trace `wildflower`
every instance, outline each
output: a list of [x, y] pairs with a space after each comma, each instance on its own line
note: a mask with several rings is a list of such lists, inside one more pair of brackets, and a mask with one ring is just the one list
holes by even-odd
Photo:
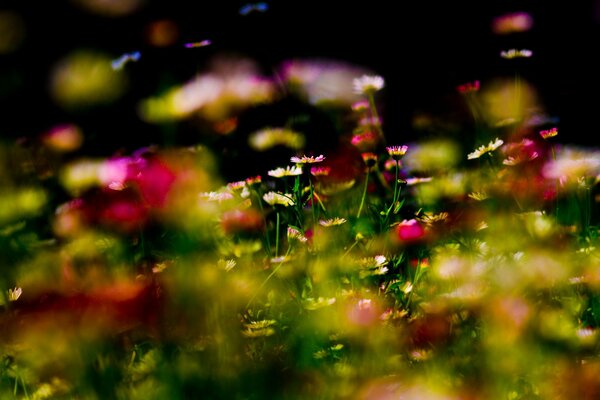
[[325, 160], [325, 158], [322, 154], [316, 157], [303, 155], [302, 157], [291, 157], [291, 162], [293, 162], [297, 164], [308, 164], [317, 163], [321, 162]]
[[320, 220], [319, 223], [321, 226], [328, 227], [337, 226], [343, 224], [347, 222], [347, 220], [343, 218], [336, 217], [330, 219], [324, 220]]
[[352, 105], [352, 110], [356, 112], [361, 112], [365, 111], [369, 109], [369, 105], [368, 101], [364, 100], [359, 100], [361, 101], [356, 102], [353, 104]]
[[232, 234], [248, 232], [260, 232], [264, 227], [264, 221], [262, 215], [258, 212], [252, 209], [245, 210], [232, 210], [224, 213], [221, 217], [220, 224], [226, 234]]
[[549, 162], [544, 168], [543, 173], [546, 178], [555, 179], [559, 179], [563, 182], [569, 180], [576, 180], [581, 178], [596, 177], [600, 172], [600, 152], [587, 151], [568, 149], [557, 156], [556, 160]]
[[350, 105], [359, 100], [358, 94], [353, 93], [352, 82], [355, 77], [367, 73], [366, 70], [351, 65], [338, 62], [309, 60], [303, 61], [295, 60], [291, 60], [284, 63], [280, 74], [283, 80], [294, 90], [299, 91], [306, 96], [311, 104], [318, 104], [324, 102], [328, 102], [341, 103]]
[[293, 240], [297, 240], [300, 242], [305, 243], [309, 240], [308, 239], [300, 230], [294, 227], [290, 226], [288, 226], [287, 230], [287, 234], [288, 240], [293, 239]]
[[477, 201], [482, 201], [490, 197], [488, 195], [486, 192], [482, 191], [480, 192], [472, 192], [468, 194], [468, 197], [473, 199]]
[[45, 145], [57, 152], [69, 152], [77, 149], [83, 144], [83, 134], [81, 130], [78, 126], [71, 124], [67, 124], [54, 127], [44, 135], [42, 139]]
[[508, 34], [518, 32], [523, 32], [527, 31], [531, 29], [533, 25], [533, 19], [531, 15], [525, 12], [516, 12], [499, 16], [494, 19], [492, 25], [492, 29], [494, 33], [499, 34]]
[[231, 193], [227, 192], [205, 192], [203, 193], [199, 193], [201, 198], [206, 200], [207, 201], [216, 202], [220, 202], [218, 203], [228, 200], [233, 199], [233, 195]]
[[268, 171], [268, 175], [273, 177], [280, 178], [286, 176], [294, 176], [301, 175], [302, 173], [302, 168], [297, 166], [293, 166], [291, 167], [289, 166], [285, 168], [278, 168], [274, 170]]
[[409, 220], [404, 220], [397, 225], [396, 231], [396, 235], [399, 240], [403, 242], [413, 242], [418, 241], [424, 237], [426, 232], [419, 222], [415, 219], [411, 219]]
[[283, 194], [275, 192], [269, 192], [262, 195], [265, 202], [272, 206], [277, 205], [282, 205], [286, 207], [296, 205], [290, 194]]
[[354, 92], [358, 94], [371, 94], [382, 89], [384, 86], [384, 79], [380, 76], [374, 76], [364, 75], [359, 78], [355, 78], [353, 81]]
[[552, 128], [548, 130], [543, 130], [539, 132], [540, 136], [545, 140], [558, 135], [558, 129], [555, 127]]
[[241, 332], [244, 336], [252, 338], [257, 337], [262, 337], [269, 336], [273, 335], [276, 331], [271, 327], [276, 324], [276, 320], [264, 320], [260, 321], [251, 322], [245, 325], [245, 330]]
[[353, 135], [351, 139], [351, 144], [358, 148], [360, 152], [361, 151], [366, 151], [374, 148], [379, 138], [375, 132], [369, 131]]
[[394, 160], [398, 160], [402, 158], [406, 153], [408, 149], [408, 146], [404, 145], [402, 146], [390, 146], [386, 147], [388, 153]]
[[485, 154], [493, 151], [500, 147], [504, 142], [503, 140], [496, 138], [495, 140], [490, 142], [487, 146], [485, 145], [480, 146], [480, 147], [473, 152], [469, 154], [467, 158], [470, 159], [474, 159], [479, 158], [483, 155]]
[[319, 167], [311, 167], [310, 171], [311, 175], [316, 176], [314, 177], [321, 176], [328, 176], [331, 171], [331, 167], [326, 167], [321, 166]]
[[246, 179], [246, 183], [248, 186], [252, 186], [256, 184], [258, 184], [262, 182], [261, 176], [259, 174], [258, 176], [250, 177]]
[[506, 51], [501, 51], [500, 55], [501, 57], [506, 59], [523, 58], [527, 58], [531, 57], [533, 53], [531, 50], [525, 49], [519, 50], [515, 49], [511, 49]]
[[368, 168], [370, 168], [376, 165], [377, 161], [377, 155], [371, 152], [366, 152], [361, 154], [363, 160]]
[[379, 312], [377, 305], [370, 299], [359, 299], [356, 303], [349, 307], [347, 315], [350, 322], [358, 326], [368, 326], [375, 322], [378, 318]]
[[15, 289], [9, 289], [8, 292], [8, 300], [10, 301], [14, 301], [18, 300], [22, 293], [22, 288], [18, 287], [13, 288]]
[[410, 186], [416, 185], [422, 183], [427, 183], [432, 181], [434, 179], [431, 177], [414, 177], [410, 178], [408, 178], [406, 179], [406, 183], [409, 187]]
[[227, 188], [232, 191], [235, 192], [237, 192], [243, 190], [245, 187], [246, 189], [246, 181], [235, 181], [237, 182], [232, 182], [227, 184]]
[[480, 87], [480, 82], [477, 80], [473, 82], [468, 82], [457, 87], [457, 91], [462, 94], [466, 94], [475, 92], [479, 91]]
[[504, 152], [509, 155], [503, 162], [504, 165], [513, 166], [524, 162], [533, 160], [539, 157], [539, 154], [536, 148], [536, 145], [534, 141], [528, 139], [524, 139], [517, 143], [510, 143], [505, 146]]
[[427, 212], [420, 217], [420, 219], [424, 224], [428, 225], [432, 225], [436, 223], [446, 221], [449, 215], [447, 212], [443, 212], [436, 214], [435, 214]]
[[332, 305], [336, 302], [336, 298], [326, 298], [320, 297], [316, 299], [310, 298], [305, 299], [303, 306], [306, 310], [316, 310], [327, 306]]
[[235, 260], [234, 259], [230, 259], [224, 260], [226, 259], [220, 259], [217, 264], [219, 268], [223, 269], [228, 272], [233, 269], [236, 265], [237, 264]]

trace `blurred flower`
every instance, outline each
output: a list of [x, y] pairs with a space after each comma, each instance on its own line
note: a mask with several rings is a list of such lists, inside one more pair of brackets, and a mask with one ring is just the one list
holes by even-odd
[[540, 136], [545, 140], [558, 135], [558, 129], [555, 127], [552, 128], [547, 130], [543, 130], [539, 132]]
[[286, 207], [296, 205], [290, 194], [283, 194], [275, 192], [269, 192], [262, 195], [265, 202], [272, 206], [277, 205], [282, 205]]
[[529, 139], [522, 139], [521, 142], [513, 143], [508, 143], [503, 149], [504, 153], [508, 155], [508, 156], [503, 162], [504, 165], [513, 166], [520, 164], [524, 162], [533, 160], [539, 157], [539, 153], [535, 142]]
[[356, 102], [351, 106], [351, 107], [353, 111], [358, 112], [363, 112], [369, 110], [369, 102], [366, 100], [361, 100]]
[[248, 186], [252, 186], [258, 184], [262, 182], [261, 176], [253, 176], [255, 177], [250, 177], [246, 179], [246, 183]]
[[497, 34], [508, 34], [518, 32], [523, 32], [527, 31], [531, 29], [533, 25], [533, 19], [531, 15], [525, 12], [515, 12], [499, 16], [493, 19], [492, 24], [492, 31]]
[[361, 99], [353, 90], [353, 81], [356, 76], [367, 74], [366, 70], [340, 62], [328, 61], [306, 60], [291, 60], [285, 62], [281, 69], [281, 73], [283, 80], [293, 89], [308, 97], [308, 101], [312, 104], [317, 104], [330, 102], [335, 103], [352, 104]]
[[347, 222], [348, 221], [344, 218], [335, 217], [330, 219], [324, 220], [320, 220], [319, 223], [321, 226], [328, 227], [337, 226], [343, 224]]
[[305, 137], [301, 134], [285, 128], [268, 128], [257, 131], [251, 134], [248, 139], [248, 142], [251, 148], [258, 151], [264, 151], [272, 148], [276, 146], [284, 146], [296, 150], [303, 148], [305, 144]]
[[8, 292], [8, 300], [12, 302], [18, 300], [21, 295], [23, 291], [22, 288], [18, 287], [13, 288], [15, 289], [9, 289]]
[[311, 175], [316, 176], [314, 177], [323, 176], [328, 176], [331, 171], [331, 167], [324, 166], [320, 166], [318, 167], [311, 167], [310, 171]]
[[477, 79], [476, 81], [470, 82], [460, 85], [457, 87], [457, 91], [462, 94], [466, 94], [475, 92], [479, 91], [480, 87], [480, 83]]
[[426, 232], [422, 225], [415, 219], [411, 219], [409, 220], [404, 220], [397, 225], [395, 229], [396, 236], [399, 241], [405, 243], [409, 243], [419, 241], [425, 237]]
[[523, 58], [527, 58], [531, 57], [533, 54], [532, 50], [524, 49], [520, 50], [516, 49], [512, 49], [505, 51], [501, 51], [500, 55], [501, 57], [506, 59]]
[[379, 139], [379, 135], [377, 133], [370, 131], [365, 132], [356, 134], [352, 136], [351, 140], [351, 144], [355, 146], [361, 152], [374, 150]]
[[177, 25], [174, 21], [166, 19], [150, 22], [145, 29], [145, 38], [146, 42], [155, 47], [165, 47], [173, 45], [177, 40], [179, 36], [179, 29]]
[[68, 108], [77, 108], [112, 102], [124, 92], [125, 86], [125, 78], [120, 71], [112, 71], [110, 64], [110, 58], [102, 54], [88, 51], [79, 51], [71, 54], [59, 62], [53, 69], [51, 79], [51, 91], [54, 98], [61, 106]]
[[581, 150], [573, 148], [567, 148], [558, 154], [555, 160], [550, 161], [544, 166], [543, 173], [546, 178], [553, 179], [558, 179], [563, 183], [569, 181], [574, 182], [581, 178], [596, 177], [600, 172], [600, 151]]
[[70, 0], [88, 11], [104, 16], [113, 17], [121, 17], [132, 13], [141, 7], [145, 0]]
[[55, 151], [60, 152], [68, 152], [73, 151], [79, 148], [83, 142], [83, 134], [81, 130], [78, 126], [71, 124], [63, 124], [65, 125], [60, 125], [53, 128], [48, 132], [43, 135], [42, 140], [45, 145]]
[[25, 187], [21, 188], [14, 188], [9, 191], [0, 191], [0, 224], [2, 224], [22, 218], [32, 217], [42, 211], [47, 202], [48, 198], [47, 194], [43, 189], [36, 187]]
[[434, 179], [431, 177], [412, 177], [406, 179], [406, 184], [409, 186], [413, 186], [418, 184], [431, 182]]
[[139, 109], [142, 119], [151, 122], [159, 122], [182, 119], [196, 113], [211, 121], [218, 121], [229, 118], [236, 111], [250, 106], [268, 102], [274, 97], [274, 84], [268, 79], [259, 75], [253, 63], [242, 60], [220, 60], [215, 62], [212, 70], [193, 79], [182, 86], [170, 90], [163, 95], [142, 101]]
[[219, 202], [219, 203], [225, 201], [230, 200], [234, 198], [233, 194], [230, 193], [225, 191], [220, 191], [222, 192], [210, 192], [200, 193], [200, 197], [203, 199], [208, 201]]
[[244, 210], [232, 210], [224, 213], [219, 220], [225, 234], [231, 235], [241, 233], [248, 233], [259, 232], [264, 229], [264, 220], [262, 215], [258, 212], [252, 209], [248, 209]]
[[490, 142], [487, 146], [483, 145], [478, 148], [473, 152], [468, 154], [468, 159], [474, 159], [479, 158], [483, 155], [485, 154], [493, 151], [500, 147], [504, 142], [504, 141], [497, 138], [496, 139]]
[[288, 226], [287, 231], [287, 235], [288, 239], [297, 240], [303, 243], [307, 243], [308, 239], [300, 230], [291, 226]]
[[460, 153], [459, 148], [456, 143], [448, 140], [433, 140], [413, 145], [409, 148], [412, 150], [403, 157], [403, 162], [409, 171], [431, 172], [438, 171], [446, 171], [452, 169], [459, 161]]
[[287, 176], [294, 176], [301, 175], [303, 171], [301, 167], [297, 166], [288, 166], [285, 168], [281, 168], [281, 167], [274, 170], [268, 171], [268, 175], [274, 177], [279, 178]]
[[371, 94], [382, 89], [384, 86], [384, 79], [380, 76], [374, 76], [364, 75], [359, 78], [355, 78], [353, 81], [353, 86], [355, 93], [360, 94]]
[[297, 164], [308, 164], [317, 163], [321, 162], [325, 160], [325, 158], [322, 154], [316, 157], [303, 155], [302, 157], [291, 157], [291, 162], [293, 162]]

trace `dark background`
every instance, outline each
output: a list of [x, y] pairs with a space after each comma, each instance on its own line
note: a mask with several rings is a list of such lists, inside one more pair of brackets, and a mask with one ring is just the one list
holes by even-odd
[[[597, 123], [600, 63], [598, 59], [599, 20], [597, 3], [590, 0], [552, 2], [542, 1], [418, 1], [414, 2], [374, 0], [362, 2], [280, 0], [268, 1], [269, 11], [242, 16], [237, 12], [244, 2], [230, 1], [148, 1], [140, 10], [129, 16], [114, 18], [95, 15], [68, 1], [15, 1], [2, 2], [0, 9], [17, 11], [23, 18], [28, 32], [19, 51], [0, 57], [0, 135], [7, 140], [36, 136], [57, 123], [75, 122], [85, 130], [87, 139], [84, 152], [108, 155], [118, 150], [128, 151], [152, 143], [165, 145], [165, 128], [145, 124], [138, 119], [135, 109], [139, 99], [156, 94], [168, 84], [184, 83], [204, 67], [211, 56], [225, 52], [248, 56], [257, 60], [267, 74], [283, 60], [292, 57], [320, 57], [351, 61], [371, 68], [386, 78], [386, 88], [381, 97], [387, 135], [413, 138], [411, 119], [415, 111], [446, 112], [449, 93], [454, 93], [456, 85], [477, 79], [482, 80], [497, 76], [514, 76], [515, 69], [538, 89], [548, 114], [560, 118], [560, 131], [563, 142], [597, 145]], [[142, 51], [142, 59], [127, 68], [131, 83], [128, 95], [111, 106], [73, 112], [62, 109], [51, 100], [47, 90], [49, 71], [56, 61], [78, 47], [99, 50], [115, 55], [136, 50]], [[534, 28], [531, 32], [499, 36], [491, 34], [490, 23], [493, 17], [513, 11], [527, 11], [534, 17]], [[161, 19], [173, 19], [181, 30], [177, 44], [168, 48], [151, 48], [145, 44], [144, 33], [148, 23]], [[531, 48], [535, 56], [525, 61], [509, 61], [499, 58], [499, 51], [510, 48]], [[180, 44], [210, 38], [214, 45], [201, 49], [184, 49]], [[176, 141], [193, 143], [197, 139], [192, 132], [177, 132]]]

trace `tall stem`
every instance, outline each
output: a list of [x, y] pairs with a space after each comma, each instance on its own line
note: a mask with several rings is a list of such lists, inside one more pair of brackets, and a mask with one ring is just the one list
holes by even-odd
[[360, 216], [365, 202], [369, 179], [369, 171], [368, 169], [367, 173], [363, 192], [360, 205], [357, 213], [357, 217], [355, 218], [359, 218]]

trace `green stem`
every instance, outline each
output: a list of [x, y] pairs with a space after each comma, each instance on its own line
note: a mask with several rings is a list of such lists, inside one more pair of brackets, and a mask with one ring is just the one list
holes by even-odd
[[277, 272], [284, 263], [291, 250], [291, 246], [289, 246], [285, 255], [283, 259], [277, 266], [268, 276], [263, 282], [249, 301], [246, 305], [246, 309], [249, 307], [258, 295], [262, 289], [268, 282]]
[[359, 209], [357, 213], [357, 220], [360, 216], [365, 202], [368, 186], [369, 178], [369, 171], [367, 171], [364, 188]]
[[386, 219], [391, 211], [395, 205], [397, 201], [398, 191], [399, 168], [398, 160], [396, 160], [396, 169], [395, 173], [394, 190], [393, 198], [392, 203], [386, 212]]
[[278, 211], [276, 213], [276, 230], [275, 253], [275, 257], [278, 257], [279, 239], [279, 232], [280, 226], [279, 228], [280, 222], [280, 215]]
[[[262, 200], [256, 190], [253, 190], [253, 192], [256, 196], [260, 211], [263, 218], [263, 221], [265, 225], [266, 228], [267, 226], [267, 221], [262, 204]], [[265, 234], [265, 239], [267, 246], [267, 253], [270, 259], [272, 253], [271, 252], [270, 240], [269, 239], [268, 231], [266, 231]]]

